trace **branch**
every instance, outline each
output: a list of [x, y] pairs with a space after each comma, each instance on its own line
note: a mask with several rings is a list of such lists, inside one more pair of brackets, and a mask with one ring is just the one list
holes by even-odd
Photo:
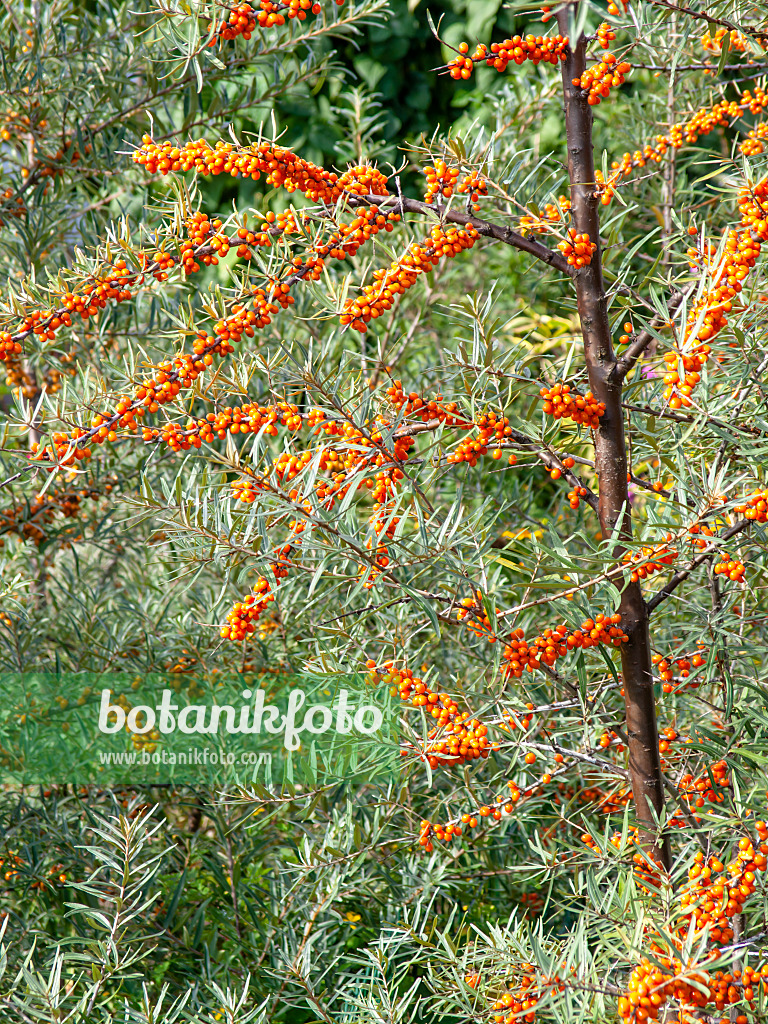
[[668, 419], [675, 422], [689, 424], [704, 421], [722, 429], [738, 433], [745, 433], [756, 436], [761, 436], [765, 433], [758, 428], [739, 424], [731, 424], [706, 414], [702, 418], [669, 410], [658, 410], [649, 405], [640, 406], [629, 403], [623, 403], [623, 408], [628, 411], [648, 414], [657, 418]]
[[[568, 456], [558, 454], [539, 442], [532, 440], [520, 431], [510, 428], [511, 432], [508, 436], [508, 441], [513, 441], [515, 446], [524, 448], [533, 452], [548, 470], [558, 469], [569, 484], [573, 487], [582, 488], [588, 492], [582, 499], [596, 511], [598, 510], [598, 497], [568, 468], [563, 465], [563, 459]], [[439, 419], [433, 419], [397, 429], [394, 436], [399, 437], [412, 436], [437, 429], [443, 422]], [[507, 442], [501, 441], [493, 446], [503, 450], [511, 445]]]
[[760, 41], [768, 41], [768, 33], [739, 26], [727, 19], [717, 17], [669, 2], [669, 0], [648, 0], [649, 4], [666, 8], [676, 13], [686, 15], [696, 19], [704, 20], [711, 25], [718, 25], [737, 32], [742, 35], [747, 35]]
[[685, 581], [695, 569], [717, 553], [721, 544], [746, 529], [753, 520], [743, 519], [716, 538], [719, 543], [711, 545], [693, 559], [687, 567], [674, 574], [662, 590], [658, 592], [647, 602], [647, 606], [649, 614], [673, 593], [681, 583]]
[[539, 242], [509, 228], [500, 226], [462, 212], [404, 197], [371, 195], [363, 196], [351, 193], [345, 197], [351, 207], [374, 205], [385, 207], [401, 214], [406, 212], [410, 213], [433, 214], [441, 220], [464, 226], [472, 226], [481, 236], [497, 240], [530, 254], [550, 266], [571, 277], [575, 275], [576, 269], [568, 264], [566, 259], [559, 251], [550, 249]]

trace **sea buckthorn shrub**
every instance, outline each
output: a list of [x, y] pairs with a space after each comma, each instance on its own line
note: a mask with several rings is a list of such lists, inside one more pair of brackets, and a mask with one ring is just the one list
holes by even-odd
[[[377, 124], [374, 58], [355, 89], [333, 41], [389, 14], [375, 3], [264, 3], [160, 5], [98, 16], [77, 7], [37, 6], [7, 49], [18, 82], [4, 98], [1, 252], [7, 283], [0, 306], [0, 357], [5, 366], [0, 671], [123, 672], [114, 704], [130, 712], [143, 677], [159, 672], [182, 700], [214, 699], [224, 677], [276, 694], [311, 673], [353, 675], [398, 709], [400, 759], [392, 784], [335, 785], [249, 779], [230, 789], [44, 786], [37, 792], [2, 791], [2, 911], [10, 959], [0, 998], [17, 1020], [257, 1021], [444, 1020], [759, 1022], [768, 1014], [768, 965], [762, 920], [768, 847], [766, 761], [766, 404], [768, 23], [754, 3], [673, 5], [643, 1], [515, 7], [515, 25], [459, 38], [456, 22], [433, 26], [444, 59], [438, 74], [465, 113], [428, 135], [402, 139], [396, 163]], [[290, 139], [280, 105], [331, 82], [348, 115], [349, 137], [331, 159]], [[90, 683], [10, 714], [31, 724], [97, 698]], [[126, 729], [126, 751], [161, 751], [163, 735]], [[61, 93], [61, 66], [71, 58], [77, 90]], [[0, 769], [13, 760], [0, 735]]]

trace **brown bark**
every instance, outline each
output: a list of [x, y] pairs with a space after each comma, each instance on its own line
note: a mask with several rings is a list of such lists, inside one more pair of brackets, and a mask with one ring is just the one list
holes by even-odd
[[[595, 435], [595, 466], [599, 484], [599, 519], [603, 539], [609, 538], [618, 527], [619, 539], [612, 555], [619, 560], [624, 550], [621, 540], [631, 540], [632, 526], [627, 487], [627, 459], [622, 404], [622, 381], [614, 373], [616, 358], [612, 343], [602, 271], [592, 138], [592, 112], [581, 89], [571, 83], [585, 71], [586, 41], [583, 35], [571, 44], [562, 67], [569, 180], [571, 185], [572, 225], [577, 233], [586, 233], [597, 247], [590, 264], [577, 272], [574, 279], [590, 387], [596, 399], [606, 405]], [[619, 610], [629, 642], [620, 646], [629, 760], [636, 814], [649, 852], [669, 869], [671, 861], [668, 839], [659, 835], [655, 820], [663, 813], [664, 795], [653, 687], [648, 610], [638, 584], [629, 582], [622, 593]], [[559, 31], [565, 36], [569, 34], [568, 4], [558, 14]]]

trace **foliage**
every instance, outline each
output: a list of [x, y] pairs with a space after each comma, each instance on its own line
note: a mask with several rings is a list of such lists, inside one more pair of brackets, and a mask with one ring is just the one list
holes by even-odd
[[[290, 786], [255, 779], [227, 790], [121, 787], [6, 789], [3, 796], [4, 944], [0, 998], [10, 1021], [389, 1021], [602, 1021], [764, 1019], [766, 996], [761, 978], [766, 855], [765, 546], [765, 243], [768, 239], [764, 12], [751, 3], [566, 3], [554, 9], [453, 2], [433, 36], [425, 5], [373, 0], [227, 6], [177, 0], [107, 5], [54, 0], [4, 11], [3, 82], [0, 347], [5, 361], [0, 672], [166, 673], [175, 691], [213, 699], [222, 676], [274, 690], [305, 671], [359, 673], [403, 699], [403, 772], [389, 784]], [[95, 697], [64, 692], [59, 707]], [[29, 706], [30, 724], [51, 710]]]

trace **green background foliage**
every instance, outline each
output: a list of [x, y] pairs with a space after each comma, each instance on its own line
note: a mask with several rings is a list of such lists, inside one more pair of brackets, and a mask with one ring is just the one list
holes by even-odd
[[[305, 542], [307, 572], [288, 579], [275, 608], [245, 645], [222, 644], [217, 627], [269, 562], [270, 544], [293, 511], [282, 493], [245, 512], [226, 496], [242, 466], [259, 466], [304, 441], [263, 439], [235, 450], [217, 441], [199, 457], [124, 437], [99, 449], [86, 473], [48, 487], [87, 491], [72, 517], [56, 513], [37, 536], [46, 471], [29, 472], [29, 442], [90, 416], [189, 340], [186, 333], [275, 267], [260, 253], [248, 268], [231, 256], [187, 280], [177, 277], [48, 340], [28, 338], [20, 380], [3, 386], [1, 671], [152, 678], [198, 696], [214, 694], [222, 673], [245, 686], [278, 686], [307, 672], [357, 672], [365, 659], [398, 659], [481, 717], [538, 708], [533, 728], [495, 732], [501, 746], [488, 759], [445, 771], [411, 755], [394, 778], [207, 785], [71, 785], [63, 742], [58, 772], [40, 787], [6, 776], [0, 802], [3, 938], [0, 1005], [13, 1024], [332, 1022], [488, 1021], [491, 1004], [528, 964], [576, 979], [537, 1010], [540, 1022], [617, 1021], [616, 997], [646, 947], [644, 930], [670, 926], [672, 895], [649, 892], [633, 874], [625, 753], [599, 737], [624, 719], [616, 659], [610, 651], [581, 652], [552, 675], [500, 676], [501, 649], [456, 624], [455, 606], [482, 585], [489, 614], [532, 635], [562, 620], [572, 625], [615, 606], [620, 582], [604, 577], [614, 558], [587, 506], [572, 511], [562, 480], [552, 480], [531, 448], [517, 460], [448, 465], [448, 432], [420, 436], [390, 555], [402, 589], [360, 588], [358, 552], [369, 538], [369, 499], [317, 520], [342, 534], [337, 544], [318, 528]], [[455, 46], [543, 28], [533, 7], [490, 2], [330, 4], [320, 18], [207, 49], [208, 9], [199, 4], [45, 2], [3, 8], [2, 186], [22, 193], [26, 210], [0, 229], [5, 329], [29, 308], [51, 305], [51, 291], [94, 270], [96, 247], [174, 245], [183, 216], [196, 209], [237, 222], [308, 205], [300, 195], [230, 178], [152, 177], [129, 159], [142, 136], [246, 140], [261, 131], [326, 167], [369, 161], [398, 168], [404, 193], [420, 198], [423, 167], [441, 157], [484, 170], [499, 187], [480, 215], [513, 226], [568, 191], [559, 74], [549, 66], [478, 70], [469, 84], [435, 71]], [[561, 378], [587, 390], [575, 300], [570, 283], [510, 247], [483, 240], [470, 253], [442, 263], [364, 335], [337, 329], [342, 302], [435, 222], [414, 218], [305, 289], [255, 340], [244, 342], [184, 411], [282, 399], [364, 421], [393, 378], [422, 394], [442, 393], [469, 416], [500, 409], [534, 445], [573, 454], [585, 484], [596, 487], [589, 431], [543, 416], [538, 390]], [[700, 571], [653, 618], [653, 651], [673, 660], [704, 651], [692, 688], [658, 697], [660, 723], [687, 738], [670, 774], [708, 777], [713, 761], [726, 759], [731, 785], [696, 826], [676, 833], [673, 884], [679, 888], [699, 846], [720, 852], [765, 810], [765, 536], [759, 525], [730, 547], [749, 564], [745, 587]], [[737, 497], [764, 482], [768, 412], [763, 394], [766, 280], [759, 263], [688, 414], [669, 418], [658, 355], [635, 368], [626, 388], [632, 468], [644, 485], [634, 488], [635, 553], [687, 528], [690, 509], [732, 508]], [[654, 166], [635, 176], [602, 216], [604, 264], [615, 338], [627, 317], [646, 325], [674, 287], [691, 284], [688, 225], [717, 240], [736, 217], [735, 191], [767, 170], [762, 155], [745, 167], [735, 147], [755, 121], [748, 116], [677, 153], [674, 174]], [[595, 111], [596, 164], [603, 166], [755, 76], [762, 65], [703, 75], [700, 25], [640, 3], [641, 31], [624, 19], [617, 48], [632, 45], [633, 75]], [[519, 810], [449, 846], [419, 847], [420, 822], [448, 820], [506, 794], [511, 782], [527, 794]], [[2, 716], [9, 729], [60, 716], [83, 692], [65, 684], [34, 706], [26, 690]], [[743, 919], [746, 957], [760, 958], [764, 888]], [[551, 785], [538, 785], [557, 743], [574, 755]], [[401, 727], [413, 751], [431, 723], [412, 708]], [[722, 2], [717, 15], [753, 23], [751, 4]], [[604, 3], [584, 5], [590, 32], [606, 15]], [[430, 31], [426, 8], [440, 25], [441, 47]], [[67, 141], [83, 154], [71, 163]]]

